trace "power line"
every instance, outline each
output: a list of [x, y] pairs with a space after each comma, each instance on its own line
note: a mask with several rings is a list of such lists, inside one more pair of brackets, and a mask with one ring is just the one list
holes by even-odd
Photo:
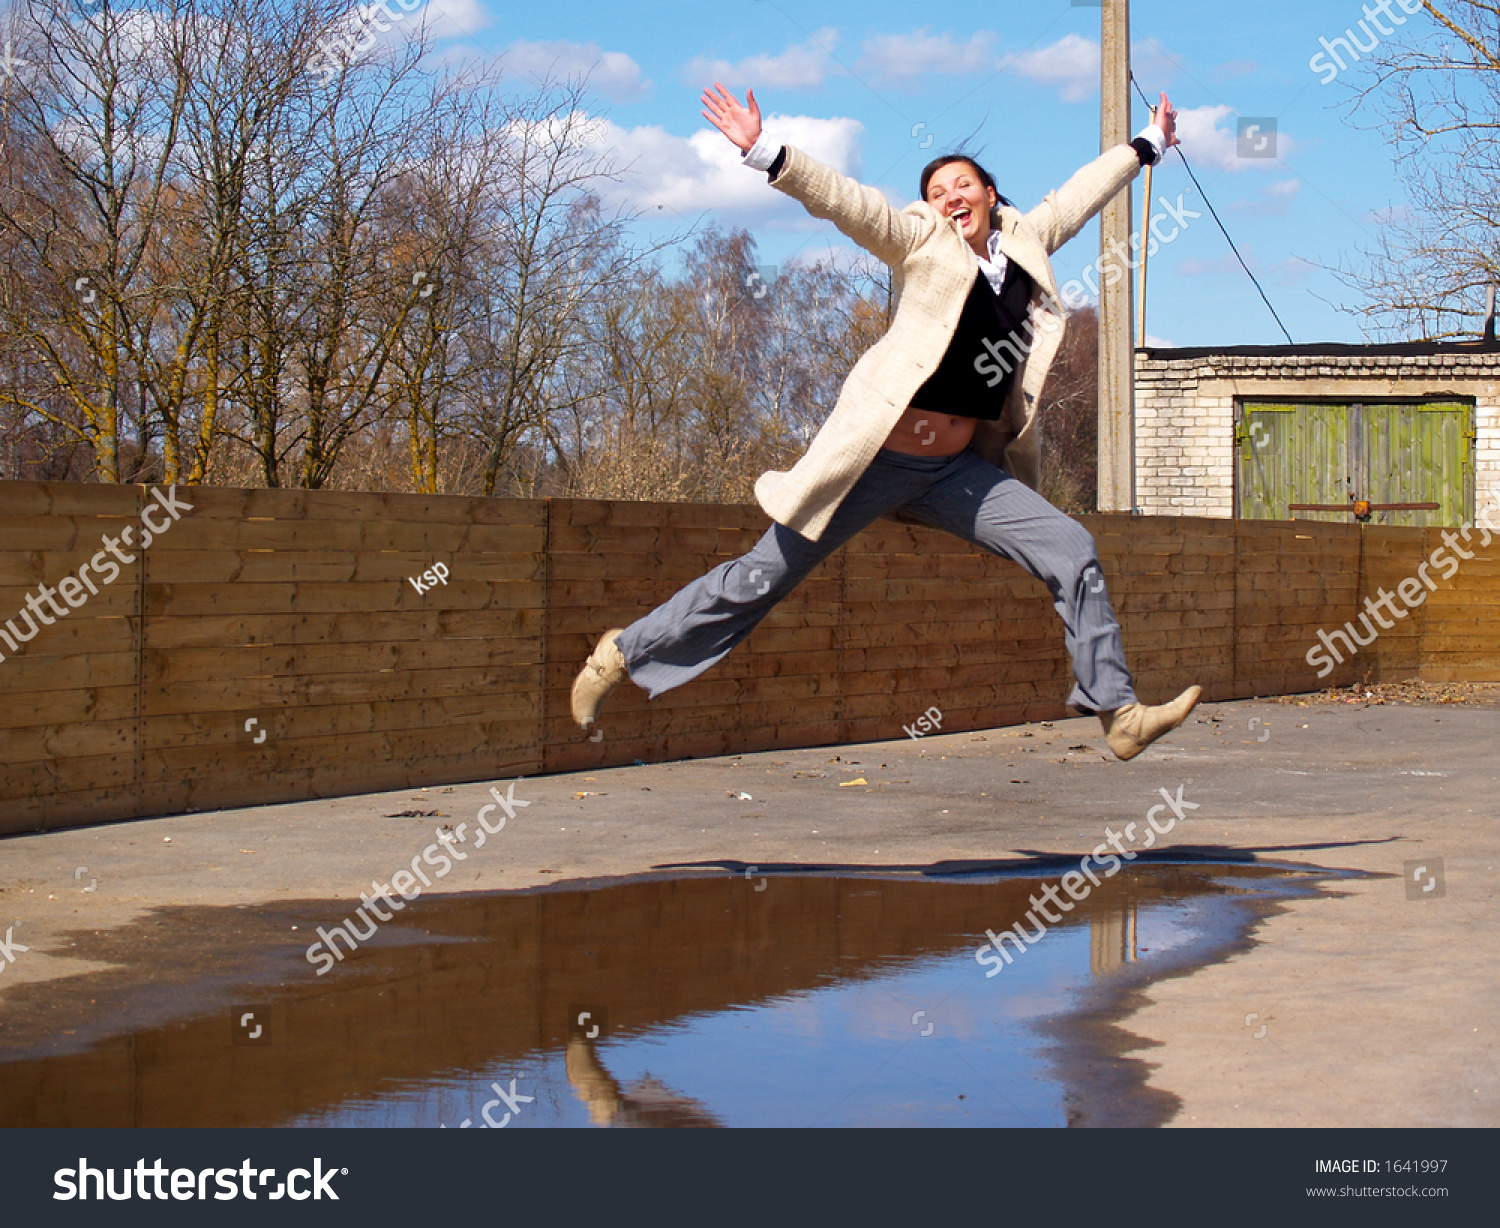
[[[1295, 344], [1285, 326], [1269, 300], [1255, 275], [1251, 272], [1188, 162], [1180, 146], [1172, 146], [1176, 151], [1192, 181], [1199, 192], [1234, 255], [1249, 278], [1286, 338], [1289, 345]], [[1131, 83], [1149, 109], [1152, 105], [1141, 89], [1132, 72], [1130, 77]]]

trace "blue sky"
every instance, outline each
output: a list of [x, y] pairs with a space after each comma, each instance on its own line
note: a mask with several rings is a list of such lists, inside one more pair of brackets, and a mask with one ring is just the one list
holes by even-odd
[[[591, 73], [590, 113], [605, 120], [603, 145], [628, 171], [619, 199], [649, 213], [648, 233], [700, 218], [752, 231], [764, 263], [813, 258], [849, 244], [738, 163], [738, 152], [700, 116], [699, 92], [716, 77], [737, 91], [754, 84], [770, 131], [906, 204], [914, 197], [919, 169], [933, 154], [969, 136], [1007, 194], [1024, 210], [1098, 153], [1097, 71], [1100, 9], [1060, 0], [994, 3], [972, 9], [871, 0], [726, 0], [723, 4], [635, 1], [629, 4], [500, 6], [495, 0], [431, 0], [451, 33], [443, 52], [498, 55], [519, 80], [537, 72]], [[1350, 120], [1346, 104], [1365, 75], [1352, 61], [1342, 72], [1309, 63], [1334, 38], [1364, 19], [1364, 0], [1266, 0], [1259, 4], [1138, 0], [1132, 5], [1133, 71], [1149, 97], [1164, 88], [1181, 114], [1182, 147], [1210, 198], [1296, 342], [1363, 340], [1356, 319], [1337, 310], [1355, 296], [1319, 266], [1352, 262], [1376, 243], [1382, 218], [1405, 202], [1384, 135]], [[1173, 154], [1156, 175], [1152, 193], [1203, 212], [1150, 262], [1148, 334], [1173, 345], [1276, 343], [1284, 339]], [[1239, 157], [1236, 136], [1241, 121], [1269, 119], [1277, 123], [1275, 157]], [[1097, 257], [1097, 226], [1091, 226], [1053, 258], [1059, 282], [1078, 274]], [[1385, 43], [1432, 29], [1431, 18], [1390, 3]], [[1135, 128], [1148, 121], [1137, 97]], [[1134, 186], [1139, 226], [1141, 179]]]

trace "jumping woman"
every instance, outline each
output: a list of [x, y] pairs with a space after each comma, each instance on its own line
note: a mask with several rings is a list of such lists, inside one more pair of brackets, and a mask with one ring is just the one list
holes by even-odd
[[965, 154], [939, 156], [922, 171], [918, 201], [897, 211], [881, 193], [765, 136], [753, 90], [745, 106], [719, 84], [703, 93], [704, 115], [742, 151], [745, 164], [892, 268], [896, 306], [890, 330], [855, 364], [832, 411], [800, 460], [787, 472], [766, 472], [755, 483], [756, 499], [774, 522], [749, 554], [713, 569], [634, 624], [604, 633], [572, 686], [572, 713], [584, 730], [594, 723], [602, 700], [627, 677], [654, 696], [692, 680], [725, 656], [821, 561], [877, 518], [897, 511], [1018, 563], [1048, 586], [1063, 624], [1076, 682], [1068, 703], [1100, 717], [1113, 754], [1127, 760], [1187, 718], [1202, 692], [1194, 685], [1168, 704], [1149, 708], [1138, 703], [1091, 534], [1037, 494], [1039, 456], [1036, 405], [1062, 333], [1061, 301], [1049, 258], [1148, 164], [1156, 163], [1176, 141], [1175, 115], [1164, 93], [1156, 121], [1132, 142], [1104, 152], [1024, 216], [998, 193], [992, 176]]

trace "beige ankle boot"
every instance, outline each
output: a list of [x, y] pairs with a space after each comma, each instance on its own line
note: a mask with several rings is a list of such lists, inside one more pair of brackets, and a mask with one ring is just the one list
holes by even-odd
[[1137, 755], [1156, 739], [1179, 726], [1198, 703], [1203, 688], [1193, 685], [1168, 704], [1148, 707], [1138, 703], [1130, 704], [1112, 712], [1099, 713], [1110, 749], [1121, 760], [1129, 760]]
[[629, 676], [624, 657], [616, 643], [616, 638], [624, 629], [616, 628], [605, 632], [583, 666], [573, 685], [571, 693], [571, 709], [575, 720], [585, 731], [594, 723], [600, 706], [609, 693]]

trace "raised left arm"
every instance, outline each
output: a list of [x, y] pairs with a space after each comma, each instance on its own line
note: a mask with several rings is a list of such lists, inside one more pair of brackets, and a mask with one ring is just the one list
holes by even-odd
[[1065, 244], [1110, 200], [1130, 183], [1145, 162], [1138, 148], [1153, 147], [1158, 161], [1169, 146], [1180, 144], [1175, 134], [1175, 114], [1166, 96], [1162, 92], [1155, 123], [1146, 129], [1134, 144], [1115, 146], [1078, 171], [1061, 187], [1048, 194], [1041, 203], [1025, 215], [1026, 221], [1033, 227], [1049, 255]]

